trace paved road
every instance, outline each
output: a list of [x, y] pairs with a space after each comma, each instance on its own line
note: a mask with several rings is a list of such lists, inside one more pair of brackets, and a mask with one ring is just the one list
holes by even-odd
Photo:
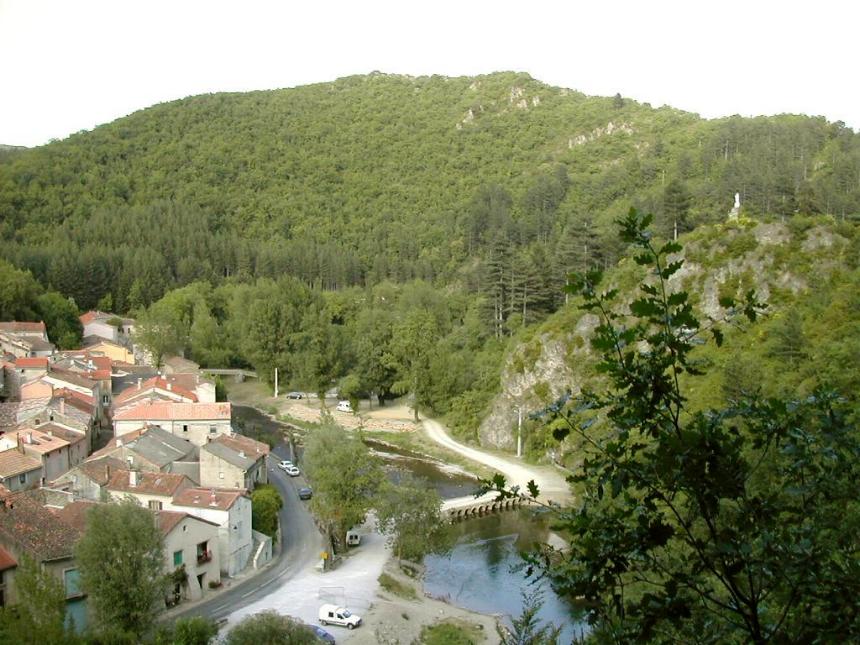
[[[243, 607], [255, 602], [271, 593], [286, 581], [315, 565], [323, 548], [323, 539], [316, 527], [304, 501], [299, 500], [297, 493], [299, 487], [306, 485], [304, 477], [290, 477], [274, 466], [269, 473], [270, 482], [278, 489], [285, 502], [279, 514], [282, 530], [282, 551], [277, 560], [261, 573], [247, 579], [233, 582], [230, 588], [210, 599], [190, 606], [186, 609], [169, 615], [171, 619], [189, 616], [207, 616], [217, 620], [225, 617]], [[290, 458], [289, 448], [281, 443], [270, 456], [270, 463], [275, 464], [282, 459]]]

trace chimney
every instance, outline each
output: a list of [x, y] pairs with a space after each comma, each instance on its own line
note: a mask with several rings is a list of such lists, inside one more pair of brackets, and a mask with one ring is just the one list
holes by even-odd
[[32, 433], [28, 431], [25, 435], [25, 443], [29, 444], [33, 444], [33, 440]]
[[245, 458], [246, 456], [244, 450], [240, 450], [239, 453], [239, 454], [241, 458]]
[[107, 480], [109, 481], [111, 476], [111, 469], [110, 464], [105, 464], [105, 471]]
[[129, 470], [129, 483], [130, 487], [137, 487], [138, 483], [138, 472], [135, 470]]
[[59, 406], [60, 408], [60, 413], [61, 415], [65, 415], [65, 399], [61, 398]]
[[117, 437], [115, 443], [116, 447], [122, 447], [123, 445], [123, 440], [121, 437]]
[[166, 389], [169, 391], [172, 391], [172, 382], [168, 381], [166, 385]]
[[142, 387], [142, 378], [138, 378], [137, 381], [137, 388], [139, 391]]
[[23, 454], [24, 453], [23, 440], [21, 433], [16, 434], [16, 442], [19, 452]]
[[215, 492], [213, 488], [211, 493], [209, 506], [213, 507], [217, 507], [218, 505], [217, 497]]

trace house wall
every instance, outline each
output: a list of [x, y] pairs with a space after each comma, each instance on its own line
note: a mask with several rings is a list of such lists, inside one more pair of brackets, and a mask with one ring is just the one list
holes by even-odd
[[52, 385], [43, 381], [28, 379], [27, 372], [32, 372], [31, 376], [37, 378], [45, 373], [44, 371], [28, 370], [18, 370], [21, 384], [20, 389], [20, 399], [23, 401], [38, 398], [44, 398], [49, 397], [53, 394], [53, 389]]
[[216, 403], [215, 384], [201, 381], [194, 391], [198, 398], [199, 402], [204, 403]]
[[[180, 420], [176, 421], [166, 420], [154, 420], [145, 422], [159, 427], [198, 446], [204, 446], [210, 439], [223, 434], [229, 434], [231, 430], [230, 420]], [[114, 420], [114, 432], [117, 437], [139, 429], [144, 421], [140, 420]]]
[[219, 525], [219, 547], [221, 555], [221, 568], [222, 574], [233, 576], [242, 571], [248, 563], [252, 548], [251, 507], [251, 499], [243, 497], [235, 502], [231, 508], [226, 511], [215, 508], [200, 508], [192, 506], [173, 506], [172, 510], [179, 510], [215, 523]]
[[[165, 573], [172, 573], [176, 567], [174, 563], [174, 552], [182, 550], [182, 559], [188, 575], [188, 583], [184, 590], [185, 597], [190, 600], [198, 600], [209, 591], [208, 583], [211, 581], [220, 582], [220, 547], [218, 537], [218, 527], [186, 517], [164, 538], [164, 553]], [[207, 562], [197, 563], [197, 545], [205, 541], [212, 556], [211, 560]], [[202, 588], [196, 577], [203, 573]]]
[[134, 364], [134, 354], [124, 347], [107, 343], [97, 343], [86, 348], [95, 353], [99, 353], [111, 359], [111, 360]]
[[52, 483], [52, 488], [72, 493], [76, 499], [85, 499], [99, 502], [102, 501], [101, 486], [85, 474], [79, 470], [74, 469], [60, 477]]
[[108, 324], [102, 320], [96, 320], [89, 323], [83, 327], [83, 336], [97, 336], [117, 343], [119, 339], [119, 334], [117, 328]]
[[200, 486], [205, 487], [217, 487], [222, 488], [245, 489], [249, 487], [250, 482], [244, 470], [203, 449], [200, 453]]
[[[43, 471], [41, 467], [39, 467], [27, 472], [13, 475], [4, 478], [0, 476], [0, 483], [8, 489], [13, 492], [35, 488], [40, 485]], [[21, 479], [22, 474], [24, 479], [23, 483]]]
[[34, 452], [29, 452], [25, 443], [24, 448], [25, 453], [37, 459], [41, 458], [43, 474], [45, 481], [52, 481], [70, 470], [70, 463], [69, 459], [70, 455], [70, 446], [64, 446], [48, 453], [41, 454]]

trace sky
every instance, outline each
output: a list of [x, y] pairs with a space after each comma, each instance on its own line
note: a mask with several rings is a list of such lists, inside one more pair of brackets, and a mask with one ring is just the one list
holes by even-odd
[[854, 78], [859, 57], [856, 38], [860, 4], [849, 0], [808, 2], [757, 0], [686, 1], [496, 0], [398, 0], [285, 0], [266, 2], [255, 0], [0, 0], [0, 144], [34, 146], [103, 124], [151, 105], [201, 93], [293, 87], [376, 71], [414, 75], [469, 76], [507, 70], [526, 72], [541, 82], [594, 95], [621, 95], [656, 106], [669, 105], [708, 117], [789, 113], [818, 114], [860, 130], [860, 86]]

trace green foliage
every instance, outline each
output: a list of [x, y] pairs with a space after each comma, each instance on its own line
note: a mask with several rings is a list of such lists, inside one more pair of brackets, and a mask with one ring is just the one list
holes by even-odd
[[448, 546], [447, 533], [444, 529], [441, 511], [442, 501], [437, 491], [425, 481], [403, 473], [396, 485], [386, 481], [381, 487], [375, 503], [379, 529], [388, 539], [399, 559], [419, 560], [425, 555]]
[[270, 485], [258, 485], [251, 494], [252, 506], [252, 528], [271, 537], [274, 536], [278, 526], [278, 514], [283, 505], [283, 501], [277, 489]]
[[519, 616], [512, 619], [512, 629], [500, 625], [498, 628], [500, 639], [502, 645], [557, 645], [561, 626], [541, 625], [537, 615], [543, 605], [541, 592], [537, 589], [530, 592], [522, 591], [522, 610]]
[[57, 344], [60, 349], [75, 349], [81, 346], [83, 329], [79, 319], [79, 311], [73, 302], [56, 292], [51, 291], [40, 295], [36, 300], [36, 309], [40, 318], [44, 321], [49, 338]]
[[218, 627], [214, 620], [199, 616], [187, 618], [181, 618], [169, 625], [163, 625], [159, 626], [152, 640], [153, 645], [208, 645], [214, 640], [218, 633]]
[[77, 642], [77, 638], [65, 622], [65, 593], [62, 582], [47, 571], [43, 571], [38, 563], [26, 556], [21, 559], [14, 573], [14, 580], [19, 602], [13, 606], [6, 606], [0, 609], [0, 642], [27, 645], [63, 645]]
[[450, 619], [431, 625], [423, 627], [418, 641], [423, 645], [477, 645], [485, 640], [485, 636], [473, 625], [454, 619]]
[[381, 588], [402, 598], [413, 600], [417, 598], [415, 587], [405, 583], [386, 573], [381, 573], [378, 579]]
[[0, 283], [3, 287], [0, 291], [0, 320], [5, 321], [17, 320], [22, 321], [31, 321], [36, 318], [35, 303], [42, 291], [42, 287], [29, 272], [16, 269], [12, 264], [0, 259]]
[[[851, 641], [860, 635], [860, 615], [856, 606], [860, 511], [851, 483], [857, 480], [860, 443], [848, 416], [857, 410], [824, 389], [798, 400], [743, 397], [729, 407], [691, 411], [681, 383], [692, 383], [701, 373], [701, 363], [693, 358], [694, 338], [707, 331], [719, 346], [725, 338], [712, 320], [703, 328], [692, 313], [685, 291], [668, 292], [666, 282], [682, 265], [665, 258], [680, 251], [676, 244], [656, 245], [647, 229], [650, 219], [633, 212], [622, 223], [622, 237], [637, 249], [636, 263], [652, 268], [627, 317], [611, 306], [618, 292], [599, 290], [600, 273], [592, 272], [580, 278], [573, 287], [583, 297], [583, 308], [598, 315], [601, 321], [592, 339], [609, 386], [604, 392], [587, 391], [569, 403], [551, 407], [558, 439], [572, 432], [581, 436], [586, 453], [573, 479], [582, 488], [581, 503], [560, 515], [559, 527], [570, 535], [570, 549], [560, 553], [549, 548], [534, 561], [561, 591], [584, 599], [595, 638], [628, 641], [658, 640], [711, 642], [804, 640]], [[723, 304], [755, 322], [760, 309], [751, 292], [744, 304], [726, 300]], [[504, 478], [498, 475], [487, 487], [504, 488]], [[530, 485], [529, 496], [539, 492]]]
[[311, 509], [327, 529], [329, 541], [335, 549], [342, 544], [347, 530], [363, 521], [375, 498], [385, 477], [378, 459], [372, 456], [359, 438], [334, 425], [329, 417], [308, 435], [304, 454], [305, 472], [313, 487], [314, 493], [311, 503]]
[[88, 601], [102, 629], [123, 631], [140, 637], [148, 631], [152, 624], [167, 583], [163, 574], [162, 536], [150, 512], [129, 499], [119, 503], [99, 504], [88, 510], [87, 531], [75, 547], [75, 557], [80, 569], [82, 589], [88, 594]]
[[226, 645], [260, 645], [264, 643], [268, 645], [306, 645], [315, 644], [320, 642], [311, 628], [295, 618], [280, 615], [272, 609], [244, 617], [238, 624], [229, 631], [225, 641]]

